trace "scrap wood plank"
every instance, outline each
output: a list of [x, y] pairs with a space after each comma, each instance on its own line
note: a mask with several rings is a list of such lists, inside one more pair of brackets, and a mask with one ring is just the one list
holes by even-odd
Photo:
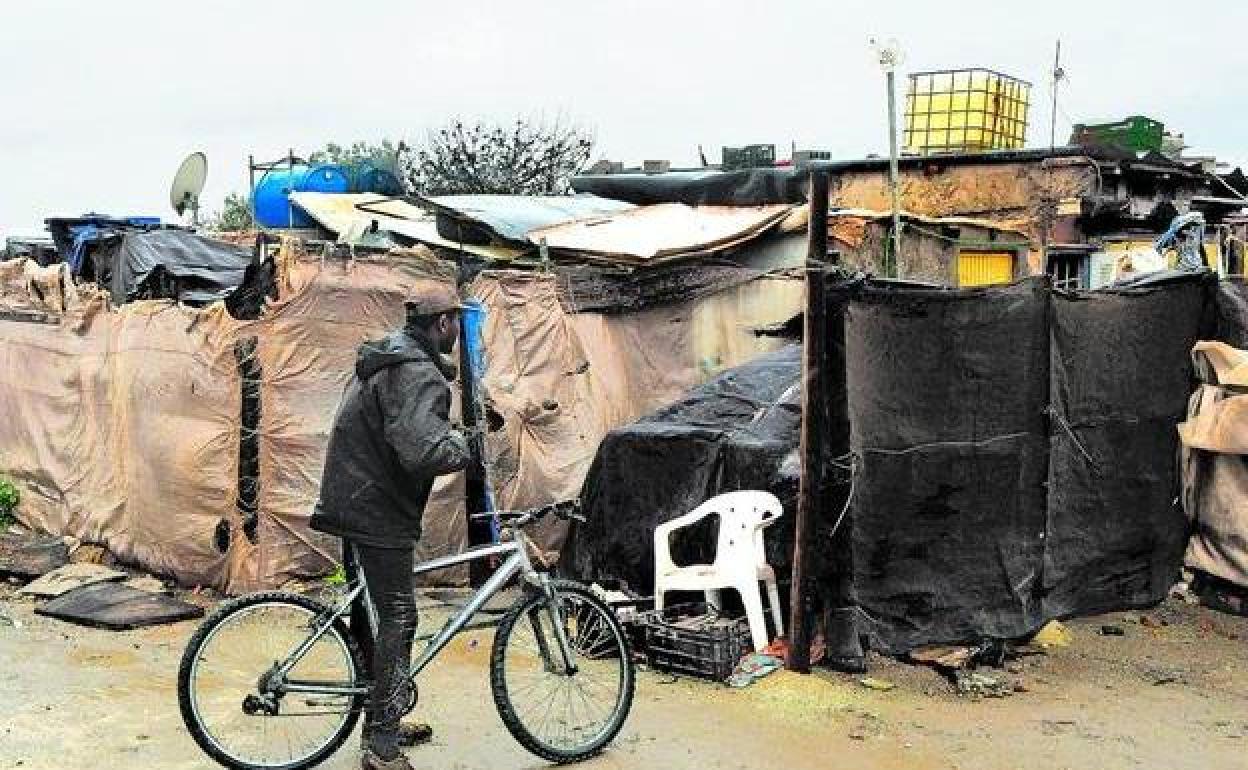
[[165, 595], [150, 593], [119, 583], [97, 583], [78, 588], [64, 595], [49, 601], [35, 610], [37, 614], [84, 625], [112, 630], [124, 630], [197, 618], [204, 616], [204, 608]]
[[86, 585], [102, 582], [120, 581], [127, 577], [126, 573], [96, 564], [88, 563], [70, 563], [43, 575], [20, 589], [18, 593], [45, 598], [54, 598]]
[[52, 536], [6, 534], [0, 535], [0, 576], [13, 576], [26, 579], [36, 578], [68, 563], [69, 559], [68, 548], [62, 539]]

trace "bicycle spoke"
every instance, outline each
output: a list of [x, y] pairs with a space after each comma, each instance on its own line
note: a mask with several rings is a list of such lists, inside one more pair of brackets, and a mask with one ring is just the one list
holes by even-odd
[[[626, 711], [632, 688], [626, 671], [630, 665], [626, 645], [614, 619], [605, 609], [574, 592], [558, 594], [557, 612], [540, 600], [531, 602], [508, 628], [503, 663], [503, 678], [511, 715], [503, 717], [510, 730], [518, 729], [552, 753], [530, 748], [544, 757], [562, 760], [592, 751], [614, 735], [619, 726], [621, 703]], [[558, 633], [564, 634], [576, 673], [565, 670]]]
[[[244, 713], [244, 698], [274, 697], [255, 690], [263, 673], [292, 653], [315, 628], [316, 613], [298, 604], [276, 601], [242, 608], [235, 615], [226, 616], [202, 642], [196, 654], [190, 687], [193, 712], [203, 735], [220, 750], [241, 763], [262, 766], [286, 765], [306, 760], [339, 735], [348, 719], [355, 719], [354, 697], [292, 693], [277, 699], [277, 715]], [[354, 665], [347, 647], [336, 631], [330, 630], [317, 639], [288, 674], [291, 679], [313, 682], [353, 684]]]

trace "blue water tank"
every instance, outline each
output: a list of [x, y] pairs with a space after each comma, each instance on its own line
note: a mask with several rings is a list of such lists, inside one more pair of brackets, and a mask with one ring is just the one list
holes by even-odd
[[353, 192], [366, 193], [375, 193], [388, 196], [400, 196], [405, 193], [402, 184], [394, 173], [388, 170], [367, 164], [358, 167]]
[[257, 223], [263, 227], [274, 228], [294, 227], [299, 228], [315, 227], [315, 223], [303, 212], [289, 203], [288, 194], [294, 192], [347, 193], [351, 187], [348, 175], [342, 167], [330, 163], [312, 166], [297, 165], [292, 168], [280, 168], [271, 170], [262, 176], [256, 185], [253, 195]]

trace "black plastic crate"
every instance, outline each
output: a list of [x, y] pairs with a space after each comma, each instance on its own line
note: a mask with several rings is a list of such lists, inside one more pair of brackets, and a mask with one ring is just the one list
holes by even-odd
[[657, 670], [721, 682], [727, 680], [742, 657], [752, 650], [749, 628], [744, 619], [724, 617], [706, 603], [675, 604], [664, 609], [643, 613], [639, 618], [645, 639], [645, 658], [648, 665]]

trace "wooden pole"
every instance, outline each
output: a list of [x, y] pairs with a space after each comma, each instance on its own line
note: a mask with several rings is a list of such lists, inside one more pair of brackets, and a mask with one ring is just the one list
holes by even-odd
[[805, 315], [804, 319], [802, 415], [800, 442], [801, 475], [795, 534], [790, 601], [790, 646], [787, 667], [799, 673], [810, 673], [811, 614], [809, 604], [809, 542], [813, 524], [822, 516], [821, 504], [823, 441], [826, 396], [820, 368], [826, 356], [827, 332], [826, 291], [825, 287], [828, 225], [828, 176], [826, 172], [812, 171], [810, 176]]

